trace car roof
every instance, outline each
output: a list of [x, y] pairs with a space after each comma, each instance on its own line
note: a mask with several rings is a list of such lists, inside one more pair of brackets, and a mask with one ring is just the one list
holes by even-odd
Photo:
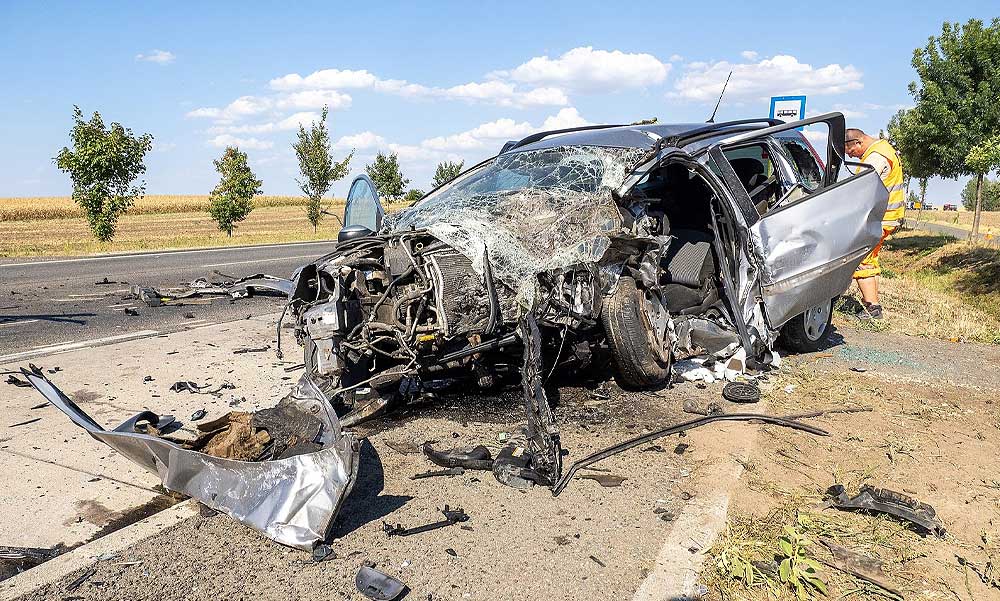
[[[756, 125], [745, 124], [733, 125], [738, 122], [713, 124], [699, 123], [689, 123], [611, 126], [596, 128], [565, 131], [556, 129], [551, 135], [540, 140], [518, 145], [512, 150], [518, 152], [566, 146], [596, 146], [626, 148], [651, 149], [659, 139], [676, 139], [681, 142], [680, 146], [693, 150], [699, 149], [718, 139], [740, 132], [767, 127], [767, 123], [763, 121]], [[683, 141], [684, 136], [700, 133], [697, 140], [687, 143]]]

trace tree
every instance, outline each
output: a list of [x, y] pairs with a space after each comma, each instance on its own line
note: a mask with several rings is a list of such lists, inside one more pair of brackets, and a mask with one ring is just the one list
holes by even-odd
[[972, 240], [976, 239], [978, 235], [981, 215], [983, 208], [983, 187], [984, 175], [1000, 167], [1000, 133], [993, 137], [973, 147], [969, 152], [966, 158], [966, 163], [971, 170], [977, 174], [977, 187], [974, 219], [972, 233]]
[[464, 161], [458, 162], [445, 161], [438, 164], [433, 179], [432, 184], [434, 188], [440, 187], [454, 179], [461, 173], [464, 166]]
[[[1000, 181], [985, 178], [980, 186], [981, 202], [981, 207], [983, 211], [1000, 211]], [[961, 193], [962, 204], [966, 210], [974, 211], [977, 203], [977, 179], [969, 179]]]
[[296, 180], [301, 190], [309, 198], [306, 209], [308, 220], [313, 226], [315, 232], [324, 213], [322, 198], [329, 190], [333, 182], [341, 179], [347, 175], [349, 163], [354, 154], [353, 150], [343, 161], [335, 162], [332, 158], [328, 131], [326, 127], [326, 121], [328, 114], [328, 107], [324, 105], [320, 121], [312, 123], [308, 131], [300, 123], [296, 143], [291, 144], [297, 156], [302, 177]]
[[221, 175], [220, 181], [211, 193], [209, 211], [212, 217], [218, 224], [219, 229], [227, 233], [231, 237], [235, 224], [246, 219], [253, 209], [253, 197], [260, 194], [262, 182], [258, 180], [248, 165], [246, 153], [242, 152], [236, 147], [227, 147], [219, 160], [214, 161], [215, 168]]
[[[971, 19], [963, 25], [944, 22], [940, 37], [930, 37], [926, 47], [915, 49], [912, 64], [920, 79], [920, 84], [912, 82], [908, 88], [916, 103], [914, 108], [897, 114], [890, 125], [890, 133], [903, 155], [904, 166], [908, 165], [913, 175], [920, 177], [935, 175], [950, 178], [974, 174], [979, 188], [986, 172], [980, 170], [986, 163], [969, 160], [971, 151], [987, 142], [1000, 128], [1000, 103], [995, 101], [1000, 95], [1000, 19], [994, 19], [988, 27], [982, 21]], [[979, 215], [978, 210], [973, 227], [973, 238], [978, 234]]]
[[70, 175], [73, 187], [72, 198], [83, 210], [95, 238], [102, 242], [110, 241], [114, 237], [119, 219], [145, 191], [145, 181], [133, 186], [136, 177], [145, 172], [144, 157], [151, 148], [153, 137], [147, 133], [137, 137], [130, 130], [117, 123], [112, 123], [110, 128], [106, 128], [100, 114], [95, 111], [90, 121], [84, 121], [81, 109], [74, 105], [74, 125], [70, 133], [73, 149], [65, 147], [53, 158], [58, 168]]
[[379, 195], [390, 200], [395, 200], [403, 196], [406, 186], [410, 180], [404, 178], [399, 166], [397, 155], [393, 153], [388, 155], [378, 152], [374, 162], [365, 167], [366, 171], [376, 188]]
[[422, 190], [416, 189], [410, 189], [404, 197], [404, 201], [411, 203], [415, 202], [421, 199], [425, 194]]

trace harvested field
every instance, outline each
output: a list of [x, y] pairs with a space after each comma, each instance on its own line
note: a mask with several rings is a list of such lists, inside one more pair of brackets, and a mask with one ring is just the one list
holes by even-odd
[[[341, 227], [335, 216], [327, 215], [315, 232], [306, 219], [304, 198], [284, 196], [263, 196], [255, 198], [255, 209], [246, 220], [238, 225], [231, 238], [219, 230], [207, 211], [209, 196], [150, 196], [141, 200], [120, 220], [115, 239], [107, 244], [95, 241], [79, 208], [68, 197], [0, 199], [0, 257], [57, 256], [184, 248], [230, 246], [333, 239]], [[343, 215], [343, 199], [333, 199], [326, 210], [337, 216]], [[402, 203], [388, 206], [390, 211], [406, 205]]]

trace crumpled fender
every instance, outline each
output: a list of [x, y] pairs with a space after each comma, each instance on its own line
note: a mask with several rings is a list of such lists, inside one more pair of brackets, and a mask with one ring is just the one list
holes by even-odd
[[307, 376], [303, 376], [295, 387], [281, 402], [290, 404], [319, 418], [324, 424], [319, 451], [271, 461], [249, 462], [214, 457], [154, 436], [135, 431], [135, 424], [144, 421], [154, 421], [159, 417], [150, 412], [129, 420], [114, 430], [105, 430], [42, 374], [24, 369], [24, 375], [35, 389], [93, 437], [160, 477], [165, 488], [187, 495], [261, 532], [276, 542], [307, 551], [326, 538], [344, 500], [349, 494], [356, 480], [359, 458], [359, 442], [352, 432], [342, 430], [340, 423], [330, 404]]

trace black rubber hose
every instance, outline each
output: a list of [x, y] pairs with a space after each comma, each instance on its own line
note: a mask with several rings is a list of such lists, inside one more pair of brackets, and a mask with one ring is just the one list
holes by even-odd
[[661, 430], [630, 439], [592, 454], [573, 463], [552, 489], [553, 496], [558, 496], [568, 484], [578, 470], [614, 455], [657, 439], [719, 421], [757, 421], [791, 428], [822, 436], [828, 436], [829, 432], [820, 428], [778, 416], [749, 413], [737, 413], [733, 414], [720, 414], [703, 417], [680, 423]]

